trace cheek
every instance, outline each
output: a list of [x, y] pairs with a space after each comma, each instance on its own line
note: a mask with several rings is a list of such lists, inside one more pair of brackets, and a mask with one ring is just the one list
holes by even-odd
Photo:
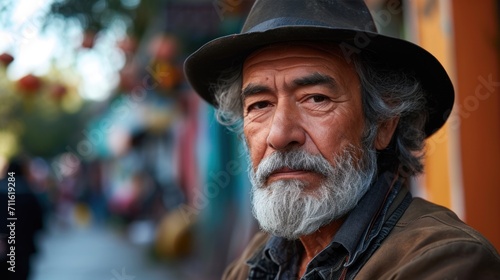
[[356, 117], [350, 112], [342, 112], [338, 111], [327, 118], [310, 120], [307, 125], [309, 128], [308, 133], [315, 145], [322, 155], [328, 159], [333, 159], [334, 155], [339, 153], [350, 145], [361, 147], [361, 142], [364, 122], [362, 121], [362, 117]]
[[264, 156], [266, 149], [267, 144], [266, 143], [266, 128], [250, 124], [244, 126], [244, 135], [246, 143], [252, 164], [254, 168], [258, 165]]

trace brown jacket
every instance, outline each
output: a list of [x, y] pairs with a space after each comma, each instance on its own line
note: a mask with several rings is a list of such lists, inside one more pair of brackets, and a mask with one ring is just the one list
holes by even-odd
[[[469, 279], [500, 279], [500, 257], [496, 250], [482, 235], [459, 220], [455, 214], [446, 208], [436, 205], [419, 198], [415, 198], [391, 232], [377, 250], [356, 275], [354, 279]], [[270, 236], [259, 232], [253, 239], [241, 257], [226, 269], [223, 279], [247, 279], [248, 271], [247, 260], [262, 248]]]

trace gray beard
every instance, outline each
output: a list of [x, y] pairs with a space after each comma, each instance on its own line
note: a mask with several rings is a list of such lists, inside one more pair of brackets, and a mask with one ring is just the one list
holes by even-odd
[[[292, 240], [313, 233], [323, 226], [342, 217], [356, 206], [369, 187], [376, 172], [376, 151], [365, 148], [361, 159], [357, 164], [354, 155], [354, 147], [351, 146], [335, 158], [334, 167], [322, 155], [312, 155], [302, 150], [296, 150], [285, 152], [276, 152], [261, 161], [256, 171], [250, 169], [250, 179], [252, 183], [252, 203], [253, 213], [263, 230], [277, 236]], [[269, 175], [276, 170], [285, 167], [313, 171], [326, 177], [318, 188], [310, 190], [306, 182], [295, 179], [278, 180], [266, 186], [265, 183]]]

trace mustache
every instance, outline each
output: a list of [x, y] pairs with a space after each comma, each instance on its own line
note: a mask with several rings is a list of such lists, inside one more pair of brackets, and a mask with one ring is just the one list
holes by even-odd
[[265, 182], [270, 175], [279, 170], [286, 168], [294, 170], [301, 170], [314, 172], [327, 177], [333, 173], [333, 168], [326, 158], [319, 154], [315, 155], [311, 154], [304, 150], [296, 149], [298, 150], [282, 151], [276, 151], [261, 161], [255, 172], [255, 179], [260, 183]]

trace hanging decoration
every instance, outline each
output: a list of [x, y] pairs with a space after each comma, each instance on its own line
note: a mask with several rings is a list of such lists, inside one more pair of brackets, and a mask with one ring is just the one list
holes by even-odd
[[78, 83], [71, 71], [66, 69], [58, 69], [54, 67], [44, 75], [36, 75], [29, 73], [18, 79], [8, 78], [7, 71], [14, 60], [13, 56], [8, 53], [2, 53], [0, 59], [0, 158], [7, 159], [13, 158], [20, 153], [24, 153], [36, 156], [50, 157], [64, 151], [64, 147], [73, 141], [73, 135], [77, 134], [82, 122], [81, 115], [84, 103], [77, 91]]

